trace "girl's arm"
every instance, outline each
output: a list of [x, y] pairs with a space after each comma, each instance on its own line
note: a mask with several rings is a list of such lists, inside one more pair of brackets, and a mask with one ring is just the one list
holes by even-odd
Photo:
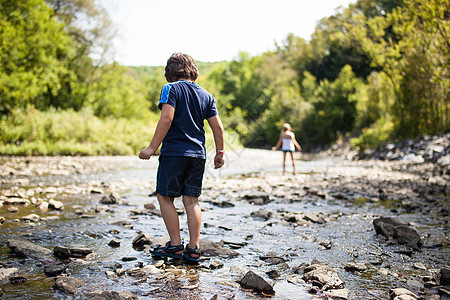
[[158, 121], [156, 129], [152, 139], [148, 147], [144, 148], [139, 154], [138, 157], [141, 159], [148, 160], [156, 151], [162, 142], [168, 131], [172, 123], [174, 116], [175, 108], [169, 104], [163, 104], [159, 121]]
[[296, 141], [295, 136], [294, 132], [293, 134], [292, 132], [292, 140], [294, 144], [298, 150], [299, 151], [301, 151], [302, 148], [300, 144]]
[[281, 145], [282, 140], [282, 136], [281, 133], [279, 139], [277, 143], [273, 148], [272, 146], [272, 150], [274, 150], [278, 149]]

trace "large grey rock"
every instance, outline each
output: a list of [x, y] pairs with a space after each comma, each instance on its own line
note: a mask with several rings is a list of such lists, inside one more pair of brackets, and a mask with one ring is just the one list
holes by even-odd
[[418, 296], [412, 292], [404, 288], [396, 288], [391, 290], [390, 289], [389, 295], [391, 300], [414, 300], [418, 299]]
[[416, 230], [416, 229], [407, 223], [401, 220], [396, 218], [386, 217], [381, 217], [374, 220], [373, 223], [377, 234], [382, 235], [388, 239], [399, 244], [406, 245], [415, 249], [419, 249], [422, 244], [420, 236]]
[[76, 278], [68, 277], [58, 277], [55, 279], [54, 288], [55, 288], [65, 293], [70, 294], [76, 294], [77, 290], [77, 288], [83, 286], [84, 282], [81, 280]]
[[44, 272], [47, 276], [52, 277], [58, 276], [59, 275], [64, 272], [67, 268], [68, 267], [63, 264], [59, 263], [54, 264], [48, 265], [44, 267]]
[[202, 253], [203, 254], [207, 256], [213, 256], [230, 257], [234, 257], [240, 255], [237, 251], [227, 248], [222, 247], [218, 244], [209, 240], [204, 239], [200, 239], [199, 243], [199, 247]]
[[13, 253], [19, 256], [23, 257], [42, 258], [51, 255], [52, 251], [50, 250], [35, 244], [27, 240], [20, 238], [10, 238], [7, 242], [7, 246], [11, 249]]
[[345, 289], [337, 289], [335, 290], [330, 290], [324, 293], [326, 296], [327, 294], [327, 299], [334, 300], [345, 300], [349, 299], [349, 290]]
[[256, 292], [260, 292], [271, 295], [275, 294], [275, 292], [271, 284], [270, 284], [260, 276], [255, 273], [252, 271], [248, 271], [244, 276], [239, 282], [242, 287], [246, 289], [251, 289], [255, 291]]
[[339, 275], [336, 270], [326, 264], [320, 263], [314, 263], [308, 267], [304, 268], [304, 274], [302, 278], [303, 280], [311, 282], [313, 285], [318, 286], [321, 290], [338, 289], [343, 288], [344, 282]]
[[272, 212], [265, 209], [259, 209], [259, 210], [252, 212], [251, 215], [253, 218], [262, 219], [266, 221], [270, 219], [272, 216]]
[[88, 248], [84, 245], [71, 245], [69, 248], [70, 257], [79, 258], [85, 257], [93, 252], [93, 250], [89, 248]]
[[13, 276], [19, 272], [19, 269], [17, 268], [0, 268], [0, 283], [2, 284], [7, 282], [9, 278]]
[[140, 250], [143, 249], [144, 245], [150, 245], [150, 247], [153, 243], [152, 238], [149, 234], [144, 233], [140, 233], [139, 235], [134, 238], [132, 242], [133, 248]]
[[271, 201], [268, 194], [264, 192], [260, 192], [256, 191], [254, 192], [248, 193], [242, 197], [252, 204], [257, 205], [263, 205]]

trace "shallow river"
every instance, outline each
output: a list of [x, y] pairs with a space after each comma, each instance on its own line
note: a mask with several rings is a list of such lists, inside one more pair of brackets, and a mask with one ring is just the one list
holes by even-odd
[[[293, 274], [291, 268], [316, 259], [327, 263], [338, 271], [350, 293], [350, 299], [389, 299], [388, 290], [397, 287], [405, 287], [426, 298], [437, 293], [435, 289], [421, 286], [423, 275], [435, 276], [450, 260], [448, 215], [449, 207], [447, 184], [443, 178], [435, 175], [432, 167], [421, 167], [379, 162], [354, 162], [336, 158], [306, 158], [296, 153], [297, 175], [292, 175], [289, 160], [286, 175], [281, 175], [281, 152], [246, 149], [226, 153], [226, 164], [223, 169], [214, 170], [209, 157], [201, 200], [203, 229], [200, 237], [216, 242], [221, 241], [244, 244], [236, 258], [211, 258], [224, 263], [224, 267], [213, 270], [199, 266], [177, 266], [183, 269], [183, 275], [163, 280], [150, 276], [142, 280], [127, 275], [118, 279], [108, 278], [104, 272], [120, 266], [127, 270], [137, 266], [155, 263], [153, 259], [142, 251], [133, 250], [132, 240], [141, 232], [157, 237], [165, 236], [166, 232], [160, 217], [148, 214], [135, 214], [132, 210], [142, 210], [147, 203], [157, 204], [154, 192], [157, 158], [144, 162], [134, 157], [54, 157], [0, 158], [1, 170], [0, 200], [15, 197], [32, 201], [30, 205], [6, 205], [0, 206], [0, 215], [6, 219], [0, 231], [0, 263], [7, 267], [16, 267], [27, 281], [20, 284], [4, 283], [0, 285], [4, 299], [83, 299], [86, 293], [96, 290], [129, 290], [142, 299], [211, 299], [216, 293], [223, 299], [259, 299], [264, 297], [230, 284], [240, 277], [234, 273], [235, 266], [254, 271], [270, 281], [264, 273], [275, 268], [258, 258], [271, 252], [288, 260], [289, 270], [280, 270], [281, 277], [273, 281], [276, 294], [271, 299], [323, 299], [319, 296], [309, 294], [304, 285], [294, 284], [286, 279]], [[85, 284], [74, 297], [52, 289], [54, 280], [43, 273], [44, 261], [13, 256], [6, 244], [10, 236], [21, 236], [48, 249], [61, 245], [83, 244], [94, 250], [95, 256], [87, 260], [73, 260], [67, 263], [66, 275], [84, 280]], [[393, 216], [413, 223], [428, 247], [409, 255], [398, 253], [402, 246], [390, 244], [376, 236], [372, 222], [378, 216]], [[253, 218], [250, 214], [262, 208], [275, 213], [288, 212], [322, 214], [327, 223], [298, 225], [275, 217], [268, 220]], [[101, 198], [113, 191], [120, 193], [123, 204], [110, 206], [108, 211], [95, 213]], [[266, 192], [272, 201], [260, 206], [245, 201], [243, 196], [256, 191]], [[64, 210], [43, 211], [33, 204], [51, 199], [64, 202]], [[369, 267], [367, 271], [360, 273], [350, 273], [343, 269], [348, 262], [365, 262]], [[42, 220], [28, 224], [18, 219], [33, 213], [39, 215]], [[180, 215], [183, 239], [188, 239], [185, 215]], [[113, 239], [120, 240], [120, 247], [114, 248], [107, 245]], [[132, 225], [127, 227], [110, 224], [119, 221], [127, 221]], [[124, 256], [135, 256], [137, 260], [126, 262], [121, 261]], [[224, 202], [233, 203], [231, 207], [221, 207], [215, 204]], [[436, 188], [442, 192], [429, 192], [429, 186]], [[421, 269], [413, 268], [418, 262], [426, 267]], [[181, 199], [175, 199], [177, 207], [182, 207]], [[380, 191], [388, 196], [381, 201]], [[389, 269], [389, 274], [381, 272], [380, 268]], [[380, 260], [381, 265], [369, 263]]]

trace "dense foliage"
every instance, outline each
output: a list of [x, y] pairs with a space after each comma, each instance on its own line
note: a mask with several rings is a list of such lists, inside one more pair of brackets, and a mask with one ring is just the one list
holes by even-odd
[[[267, 147], [276, 143], [282, 123], [289, 122], [303, 147], [308, 150], [328, 145], [341, 138], [352, 137], [352, 145], [364, 149], [389, 140], [450, 131], [449, 108], [449, 75], [450, 6], [448, 0], [359, 0], [334, 14], [320, 21], [309, 42], [291, 34], [273, 50], [254, 57], [240, 52], [238, 59], [229, 62], [199, 63], [200, 75], [198, 82], [215, 95], [226, 130], [237, 133], [244, 146]], [[163, 67], [128, 67], [112, 62], [110, 47], [114, 29], [104, 9], [93, 0], [0, 0], [0, 152], [6, 154], [133, 154], [149, 141], [158, 115], [157, 103], [161, 87], [165, 83]], [[239, 143], [232, 137], [228, 147], [236, 147]]]

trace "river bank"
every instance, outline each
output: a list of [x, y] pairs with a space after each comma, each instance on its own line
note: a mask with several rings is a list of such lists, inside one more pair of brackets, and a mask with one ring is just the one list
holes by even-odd
[[[1, 179], [0, 214], [3, 218], [0, 259], [4, 271], [14, 272], [4, 278], [0, 288], [5, 299], [110, 299], [114, 292], [123, 291], [122, 299], [263, 299], [261, 285], [251, 286], [262, 280], [272, 287], [275, 299], [389, 299], [396, 288], [405, 288], [416, 295], [416, 299], [441, 299], [448, 293], [446, 272], [450, 254], [448, 246], [449, 227], [448, 174], [436, 171], [436, 164], [401, 161], [353, 161], [344, 159], [296, 154], [298, 175], [281, 175], [281, 152], [250, 149], [226, 153], [227, 164], [222, 170], [213, 170], [209, 163], [205, 175], [204, 191], [200, 199], [203, 212], [202, 244], [206, 260], [198, 266], [187, 266], [173, 261], [162, 264], [148, 256], [148, 249], [166, 236], [153, 191], [157, 160], [140, 161], [135, 157], [1, 157]], [[386, 239], [376, 232], [373, 222], [382, 216], [402, 220], [420, 236], [420, 245], [402, 244], [393, 237]], [[37, 246], [49, 250], [52, 254], [18, 254], [13, 237], [23, 238]], [[182, 236], [187, 239], [187, 229], [180, 199], [175, 199], [183, 226]], [[61, 258], [61, 249], [67, 249], [72, 255]], [[247, 279], [251, 270], [257, 276], [249, 283]], [[321, 283], [320, 272], [326, 273], [330, 276]], [[49, 272], [52, 266], [61, 272]], [[62, 278], [81, 280], [75, 283]]]

